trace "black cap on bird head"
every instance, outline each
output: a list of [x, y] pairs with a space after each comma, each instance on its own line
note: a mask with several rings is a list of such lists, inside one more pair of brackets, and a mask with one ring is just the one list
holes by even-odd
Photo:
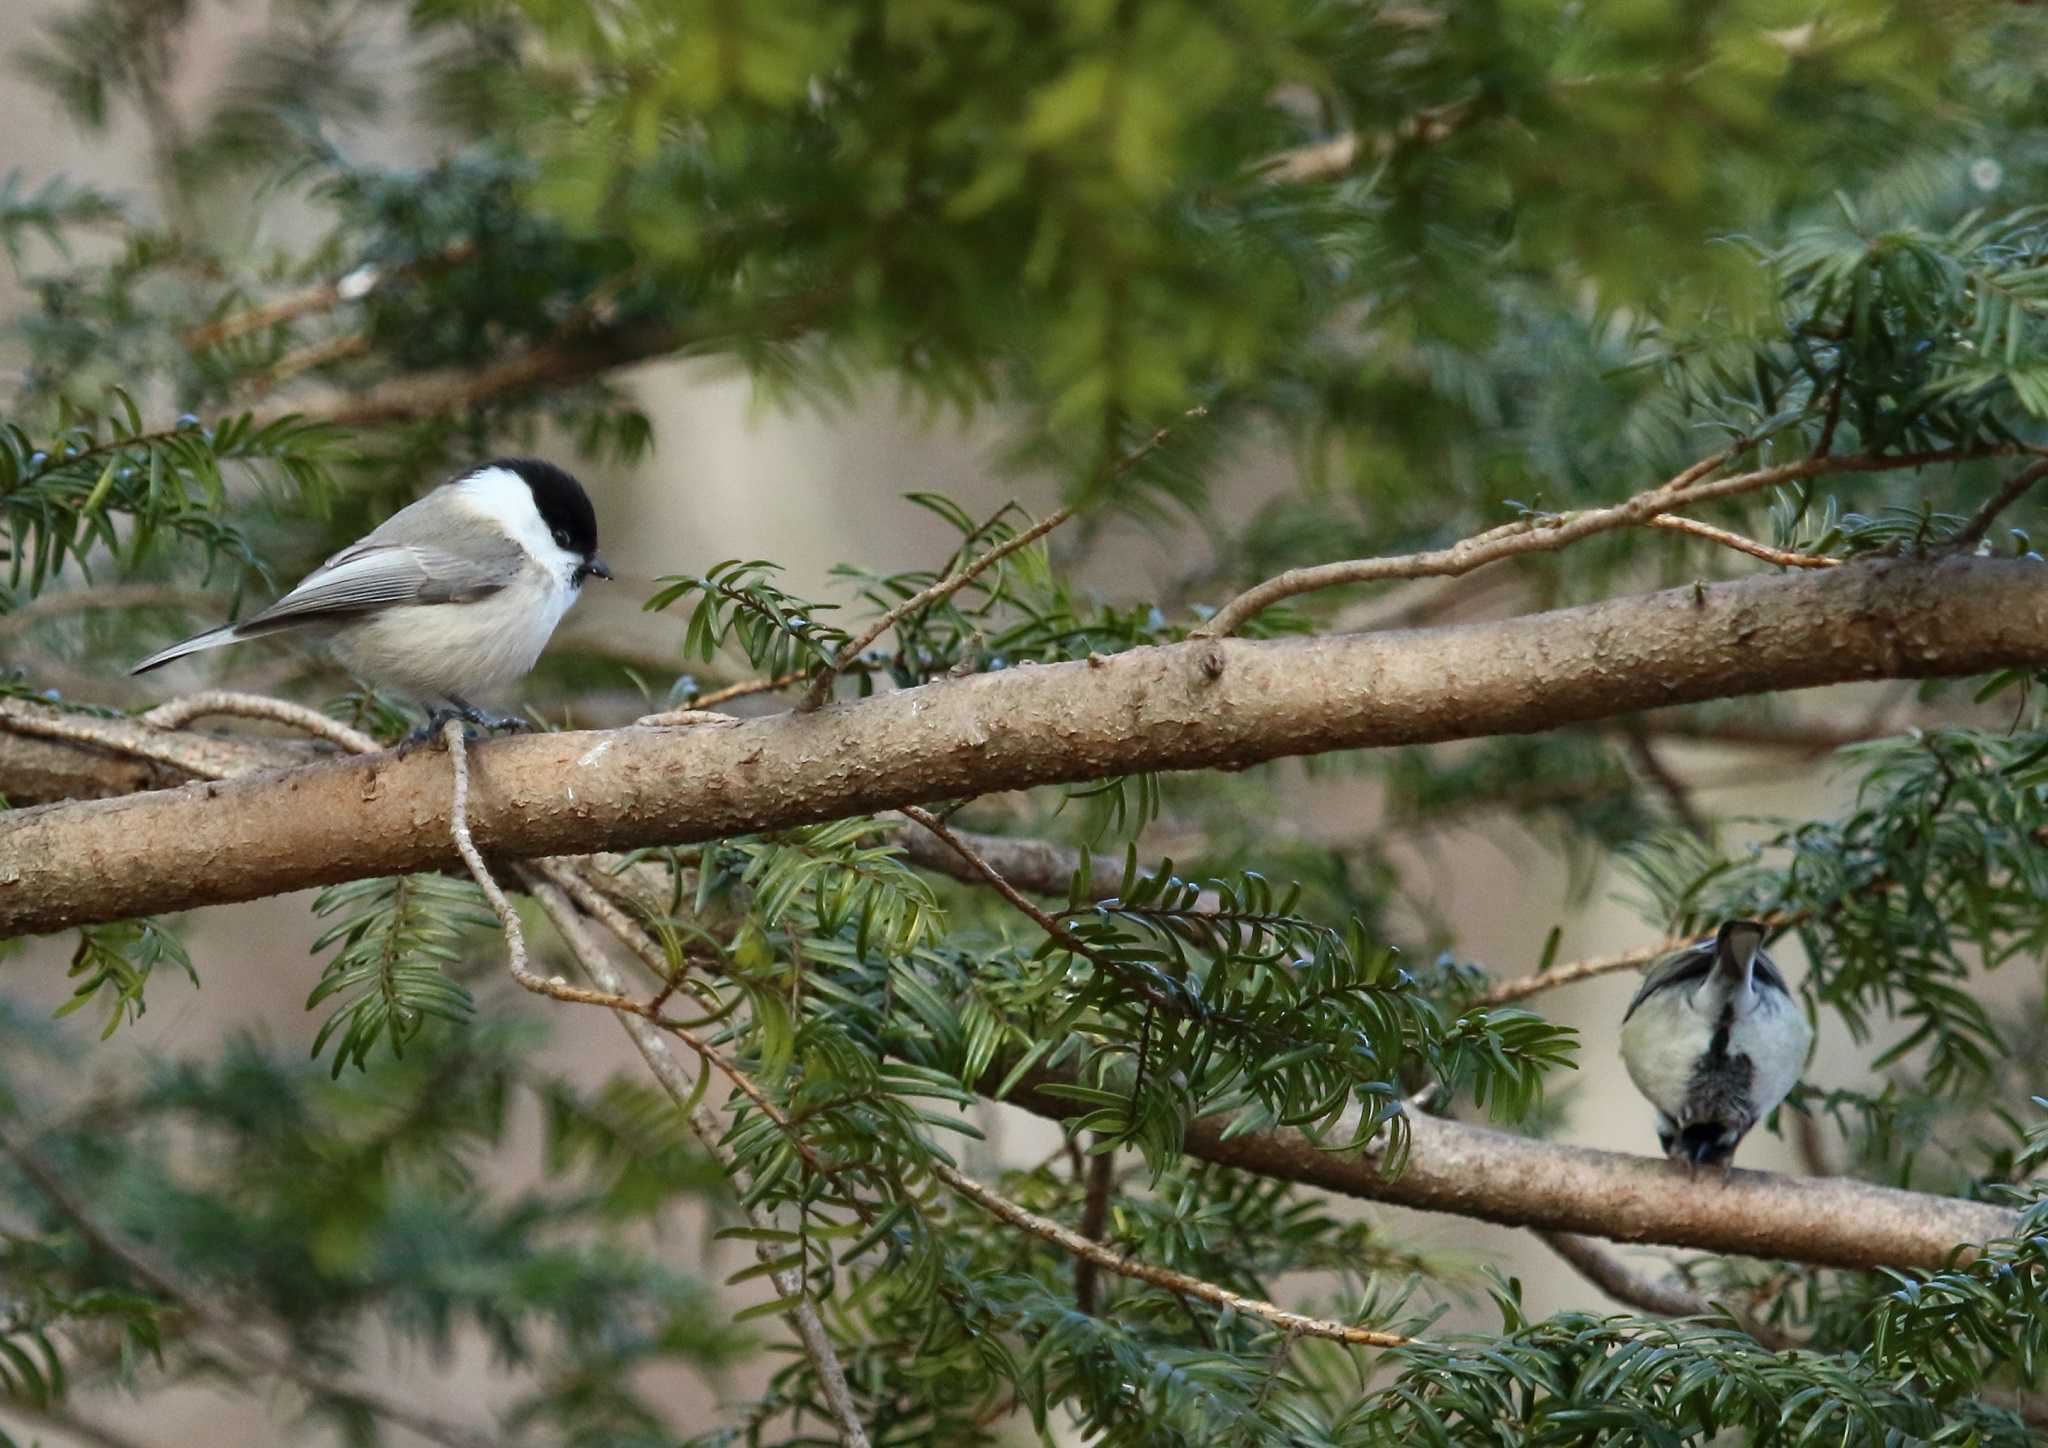
[[583, 486], [572, 474], [554, 464], [537, 458], [511, 457], [491, 460], [476, 471], [499, 467], [520, 477], [527, 485], [538, 513], [557, 545], [583, 559], [574, 579], [579, 583], [588, 575], [608, 579], [613, 576], [597, 553], [597, 524], [594, 509]]

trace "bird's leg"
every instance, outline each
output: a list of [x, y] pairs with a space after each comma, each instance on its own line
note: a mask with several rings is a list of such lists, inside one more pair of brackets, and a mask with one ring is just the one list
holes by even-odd
[[476, 711], [452, 707], [429, 707], [424, 723], [407, 734], [398, 744], [398, 752], [402, 756], [423, 745], [437, 743], [441, 740], [442, 730], [448, 722], [459, 719], [465, 721], [465, 736], [473, 740], [481, 737], [476, 725], [482, 722], [476, 715]]
[[459, 696], [451, 694], [446, 697], [452, 708], [453, 716], [492, 732], [513, 732], [526, 730], [532, 727], [528, 720], [515, 716], [491, 714], [478, 708]]

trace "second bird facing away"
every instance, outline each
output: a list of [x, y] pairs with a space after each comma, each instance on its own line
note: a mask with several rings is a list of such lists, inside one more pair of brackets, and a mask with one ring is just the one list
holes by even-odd
[[1667, 1157], [1694, 1164], [1727, 1164], [1744, 1135], [1783, 1100], [1800, 1078], [1812, 1039], [1812, 1028], [1761, 945], [1767, 929], [1758, 921], [1734, 920], [1723, 923], [1716, 935], [1670, 957], [1651, 970], [1625, 1013], [1621, 1036], [1622, 1057], [1633, 1082], [1657, 1109], [1658, 1135]]
[[453, 478], [401, 510], [356, 543], [336, 553], [276, 602], [249, 618], [208, 631], [153, 654], [131, 668], [138, 674], [192, 653], [290, 630], [325, 640], [346, 669], [426, 703], [443, 701], [472, 722], [502, 725], [518, 721], [488, 718], [469, 701], [502, 691], [529, 672], [587, 577], [612, 577], [598, 553], [595, 512], [582, 485], [567, 471], [539, 459], [501, 457]]

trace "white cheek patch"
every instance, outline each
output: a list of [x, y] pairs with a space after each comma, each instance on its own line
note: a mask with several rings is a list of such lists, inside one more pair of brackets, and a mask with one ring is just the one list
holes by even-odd
[[529, 487], [517, 474], [503, 467], [486, 467], [451, 485], [456, 503], [473, 516], [495, 525], [552, 574], [567, 584], [581, 558], [556, 544], [535, 507]]

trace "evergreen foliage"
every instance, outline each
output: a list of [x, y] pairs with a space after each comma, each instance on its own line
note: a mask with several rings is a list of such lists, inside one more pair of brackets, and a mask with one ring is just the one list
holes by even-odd
[[[81, 931], [66, 1012], [94, 1005], [114, 1041], [86, 1059], [13, 1007], [0, 1022], [0, 1404], [56, 1414], [103, 1391], [284, 1379], [280, 1432], [387, 1442], [379, 1349], [435, 1364], [480, 1341], [509, 1380], [497, 1425], [508, 1441], [622, 1445], [827, 1441], [831, 1398], [813, 1357], [781, 1349], [790, 1272], [821, 1313], [872, 1442], [958, 1444], [1065, 1435], [1106, 1444], [2028, 1443], [2041, 1431], [2012, 1408], [2048, 1365], [2046, 673], [1917, 691], [1929, 725], [1839, 750], [1840, 812], [1723, 832], [1645, 763], [1647, 723], [1034, 791], [1013, 809], [952, 800], [943, 817], [1084, 850], [1064, 897], [1036, 916], [912, 865], [895, 819], [868, 816], [603, 862], [662, 956], [643, 976], [698, 1083], [684, 1109], [637, 1072], [564, 1080], [497, 981], [496, 925], [469, 881], [419, 874], [323, 891], [312, 1059], [237, 1039], [206, 1060], [116, 1058], [165, 966], [209, 985], [302, 962], [189, 960], [173, 920]], [[587, 643], [549, 661], [538, 713], [613, 721], [760, 677], [793, 701], [830, 676], [845, 696], [1184, 641], [1241, 587], [1296, 565], [1445, 546], [1481, 530], [1615, 503], [1721, 451], [1731, 472], [1814, 458], [1844, 465], [1689, 511], [1815, 563], [1969, 549], [2030, 558], [2039, 509], [2011, 481], [2048, 438], [2048, 20], [2024, 4], [1327, 4], [1306, 0], [611, 0], [296, 0], [258, 15], [212, 90], [181, 69], [209, 8], [150, 0], [63, 0], [15, 61], [85, 131], [146, 127], [158, 193], [119, 199], [73, 177], [0, 177], [0, 239], [23, 293], [6, 335], [21, 372], [0, 406], [0, 691], [105, 718], [124, 662], [309, 564], [461, 462], [565, 439], [601, 466], [668, 444], [609, 374], [674, 353], [724, 358], [789, 406], [833, 406], [880, 382], [916, 409], [999, 419], [1014, 463], [1058, 476], [1078, 519], [912, 609], [929, 588], [1020, 538], [1034, 514], [908, 494], [960, 535], [949, 556], [896, 572], [848, 559], [808, 598], [775, 560], [675, 561], [645, 606], [675, 623], [666, 671]], [[1935, 1273], [1855, 1272], [1725, 1258], [1685, 1269], [1746, 1316], [1533, 1315], [1470, 1254], [1428, 1252], [1300, 1187], [1188, 1157], [1189, 1123], [1228, 1114], [1233, 1136], [1286, 1125], [1398, 1174], [1420, 1109], [1547, 1131], [1585, 1044], [1534, 1008], [1493, 1005], [1424, 875], [1458, 829], [1501, 820], [1569, 861], [1578, 895], [1626, 858], [1647, 937], [1755, 915], [1804, 948], [1803, 1006], [1871, 1052], [1865, 1085], [1802, 1088], [1784, 1110], [1834, 1121], [1863, 1177], [2024, 1208], [2019, 1232]], [[980, 1103], [1028, 1097], [1069, 1105], [1064, 1151], [998, 1181], [1004, 1196], [1144, 1262], [1414, 1342], [1380, 1355], [1111, 1273], [1082, 1298], [1074, 1260], [946, 1191], [937, 1167], [990, 1168]], [[1573, 602], [1758, 567], [1680, 533], [1628, 528], [1496, 568], [1519, 606]], [[397, 703], [311, 664], [285, 686], [388, 741], [407, 727]], [[1253, 620], [1254, 636], [1359, 626], [1359, 589], [1317, 592]], [[1321, 782], [1377, 788], [1382, 823], [1358, 839], [1304, 825]], [[1259, 447], [1295, 470], [1248, 506], [1217, 500], [1230, 461]], [[1120, 566], [1134, 528], [1168, 540], [1176, 572], [1144, 598]], [[682, 1424], [649, 1385], [663, 1368], [701, 1377], [720, 1420]], [[678, 1223], [710, 1223], [724, 1294], [682, 1270]], [[1699, 731], [1799, 723], [1780, 699], [1696, 713]], [[384, 124], [424, 139], [417, 167], [371, 161]], [[1554, 963], [1549, 918], [1500, 974]], [[543, 975], [571, 966], [531, 913]], [[90, 1059], [83, 1104], [49, 1090]], [[1123, 854], [1114, 888], [1085, 850]]]

